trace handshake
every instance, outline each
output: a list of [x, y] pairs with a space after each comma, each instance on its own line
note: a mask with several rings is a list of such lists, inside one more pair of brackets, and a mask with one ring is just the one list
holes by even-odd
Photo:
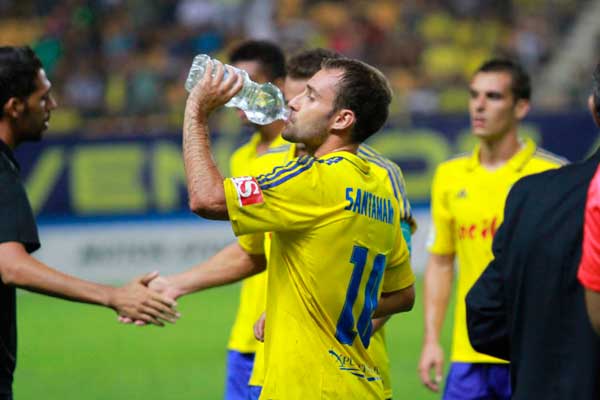
[[115, 288], [109, 304], [116, 311], [119, 316], [117, 321], [127, 324], [134, 324], [140, 326], [151, 324], [158, 326], [164, 326], [166, 322], [171, 323], [175, 323], [181, 314], [174, 308], [178, 305], [175, 300], [182, 294], [166, 277], [159, 276], [158, 272], [153, 272], [135, 279], [128, 284], [119, 288]]

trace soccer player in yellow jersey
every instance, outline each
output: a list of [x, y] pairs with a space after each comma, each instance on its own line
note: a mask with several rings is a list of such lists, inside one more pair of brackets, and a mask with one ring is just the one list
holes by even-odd
[[[223, 181], [212, 159], [206, 121], [211, 112], [225, 103], [241, 88], [241, 79], [234, 73], [223, 80], [223, 69], [218, 67], [214, 78], [210, 66], [188, 98], [184, 123], [184, 158], [191, 208], [201, 216], [217, 219], [230, 219], [235, 233], [273, 232], [268, 273], [267, 314], [269, 318], [265, 335], [265, 355], [268, 368], [261, 399], [304, 399], [308, 398], [383, 399], [383, 389], [378, 371], [367, 351], [372, 327], [371, 318], [387, 315], [413, 307], [405, 301], [407, 295], [412, 298], [414, 277], [410, 268], [408, 249], [401, 232], [398, 209], [389, 182], [371, 173], [369, 164], [356, 155], [358, 144], [378, 130], [386, 120], [391, 94], [387, 80], [375, 69], [354, 59], [327, 60], [320, 71], [309, 82], [304, 93], [290, 102], [292, 112], [283, 136], [290, 141], [304, 143], [309, 154], [262, 176], [231, 178]], [[360, 99], [370, 98], [368, 104]]]
[[[399, 203], [402, 230], [410, 249], [411, 235], [416, 227], [405, 191], [405, 184], [401, 170], [396, 164], [380, 155], [377, 151], [362, 143], [358, 150], [358, 155], [371, 163], [373, 171], [381, 174], [388, 179], [393, 188], [395, 196]], [[288, 60], [286, 68], [286, 76], [284, 86], [284, 96], [288, 102], [294, 97], [302, 92], [307, 82], [320, 68], [321, 64], [325, 59], [341, 57], [340, 55], [328, 50], [317, 48], [297, 53]], [[385, 334], [383, 326], [389, 317], [373, 320], [373, 336], [368, 350], [380, 370], [386, 400], [392, 398], [391, 378], [389, 361], [385, 341]], [[253, 164], [254, 171], [253, 175], [272, 170], [276, 165], [283, 165], [303, 152], [297, 150], [296, 143], [284, 147], [275, 142], [266, 153], [256, 158]], [[264, 346], [258, 346], [250, 382], [250, 400], [258, 399], [263, 382], [266, 369], [264, 362]], [[243, 246], [248, 253], [255, 254], [259, 252], [261, 244], [247, 240]], [[264, 248], [267, 255], [270, 242], [268, 233], [265, 237], [266, 244]], [[265, 319], [261, 317], [259, 330], [264, 333]], [[240, 244], [244, 241], [240, 238]], [[262, 334], [258, 337], [262, 340]]]
[[529, 111], [530, 88], [529, 77], [522, 67], [512, 61], [495, 59], [484, 63], [476, 72], [470, 84], [469, 108], [472, 132], [479, 140], [472, 154], [461, 155], [439, 165], [433, 179], [431, 199], [432, 226], [428, 242], [429, 258], [424, 277], [425, 331], [419, 370], [422, 382], [433, 391], [439, 390], [443, 369], [444, 356], [440, 343], [440, 334], [451, 291], [455, 257], [458, 262], [458, 278], [450, 368], [443, 395], [443, 399], [509, 399], [511, 395], [509, 368], [507, 362], [478, 353], [471, 348], [466, 329], [465, 295], [492, 259], [491, 245], [493, 237], [502, 220], [505, 200], [512, 185], [523, 176], [558, 167], [566, 161], [537, 148], [531, 140], [520, 139], [518, 135], [519, 124]]
[[[392, 188], [399, 209], [402, 229], [406, 241], [410, 247], [411, 234], [414, 224], [409, 204], [406, 198], [404, 180], [400, 168], [394, 163], [382, 156], [369, 146], [362, 144], [358, 149], [358, 155], [363, 159], [369, 161], [373, 173], [381, 175], [383, 180], [388, 180]], [[385, 341], [385, 331], [383, 327], [388, 317], [373, 320], [373, 334], [368, 351], [378, 367], [382, 380], [385, 398], [392, 399], [392, 393], [390, 368]], [[259, 157], [254, 161], [253, 166], [258, 173], [267, 170], [272, 170], [274, 166], [281, 165], [295, 158], [295, 143], [287, 148], [280, 146], [273, 146], [273, 150]], [[265, 347], [259, 346], [257, 350], [250, 382], [250, 400], [258, 399], [266, 370], [263, 351]], [[259, 254], [262, 245], [268, 260], [270, 246], [269, 233], [265, 237], [265, 244], [260, 244], [255, 240], [242, 240], [252, 235], [246, 235], [240, 239], [240, 244], [249, 254]], [[261, 324], [266, 323], [263, 317]], [[259, 340], [263, 340], [262, 336]]]

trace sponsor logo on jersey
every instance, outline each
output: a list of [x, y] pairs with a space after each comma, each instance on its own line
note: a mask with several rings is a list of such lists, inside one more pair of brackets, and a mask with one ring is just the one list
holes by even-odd
[[497, 216], [490, 219], [486, 219], [482, 220], [479, 224], [475, 223], [471, 224], [463, 224], [458, 227], [458, 236], [459, 240], [473, 240], [479, 238], [486, 240], [487, 239], [493, 239], [496, 233], [497, 229], [499, 225]]
[[239, 201], [241, 206], [245, 206], [262, 203], [264, 202], [263, 195], [260, 187], [258, 183], [254, 177], [239, 177], [235, 178], [231, 178], [235, 185]]

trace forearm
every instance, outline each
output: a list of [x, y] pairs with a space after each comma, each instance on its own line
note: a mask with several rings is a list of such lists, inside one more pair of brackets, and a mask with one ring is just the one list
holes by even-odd
[[439, 343], [441, 331], [448, 306], [450, 298], [454, 273], [454, 256], [448, 256], [430, 255], [430, 259], [427, 265], [424, 277], [424, 343], [428, 342]]
[[390, 315], [378, 318], [374, 318], [372, 321], [372, 327], [373, 325], [372, 334], [374, 334], [375, 333], [383, 327], [391, 317], [391, 315]]
[[397, 291], [386, 293], [382, 293], [375, 311], [372, 318], [377, 319], [383, 317], [390, 316], [395, 313], [406, 312], [411, 310], [414, 304], [415, 297], [414, 284], [408, 287]]
[[590, 289], [585, 289], [585, 297], [587, 310], [590, 321], [594, 329], [599, 336], [600, 334], [600, 293]]
[[204, 262], [182, 273], [168, 277], [169, 281], [174, 285], [179, 295], [183, 295], [210, 288], [234, 283], [264, 271], [266, 264], [266, 260], [264, 255], [253, 255], [246, 253], [236, 242], [226, 247]]
[[7, 257], [3, 255], [0, 261], [2, 281], [6, 284], [18, 287], [32, 291], [75, 301], [106, 306], [110, 306], [114, 288], [108, 286], [97, 284], [76, 278], [51, 268], [26, 253], [21, 254], [13, 253]]
[[183, 154], [190, 209], [195, 213], [205, 218], [225, 220], [228, 218], [223, 182], [223, 178], [218, 169], [211, 153], [208, 125], [206, 118], [200, 117], [193, 112], [194, 104], [188, 99], [184, 120], [183, 145]]

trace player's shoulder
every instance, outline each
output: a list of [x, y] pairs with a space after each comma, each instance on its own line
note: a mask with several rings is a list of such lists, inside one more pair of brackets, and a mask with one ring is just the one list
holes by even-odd
[[532, 156], [531, 162], [544, 166], [548, 166], [548, 168], [557, 168], [569, 164], [569, 162], [567, 159], [538, 146], [534, 152]]
[[452, 156], [439, 164], [436, 169], [438, 174], [441, 173], [457, 172], [466, 170], [469, 165], [471, 161], [473, 156], [471, 152], [463, 152]]
[[542, 192], [553, 186], [556, 179], [561, 179], [565, 174], [568, 175], [573, 164], [569, 164], [563, 167], [556, 166], [524, 176], [513, 185], [511, 189], [511, 194], [513, 197], [518, 196], [525, 196], [526, 194], [531, 192], [537, 194]]
[[359, 147], [357, 153], [360, 157], [376, 165], [386, 169], [400, 170], [399, 166], [395, 162], [384, 156], [375, 149], [370, 146], [363, 143]]
[[274, 168], [278, 166], [282, 166], [288, 163], [288, 161], [295, 159], [290, 153], [290, 144], [274, 147], [269, 149], [265, 152], [257, 156], [252, 162], [253, 171], [252, 175], [269, 172]]
[[272, 189], [292, 180], [298, 180], [309, 175], [307, 172], [312, 170], [315, 166], [321, 164], [314, 157], [306, 155], [294, 159], [284, 164], [276, 166], [266, 173], [257, 176], [256, 179], [262, 190]]
[[230, 158], [231, 160], [245, 158], [252, 154], [256, 154], [256, 149], [260, 140], [260, 134], [254, 133], [249, 139], [248, 141], [243, 143], [236, 148], [232, 153]]

